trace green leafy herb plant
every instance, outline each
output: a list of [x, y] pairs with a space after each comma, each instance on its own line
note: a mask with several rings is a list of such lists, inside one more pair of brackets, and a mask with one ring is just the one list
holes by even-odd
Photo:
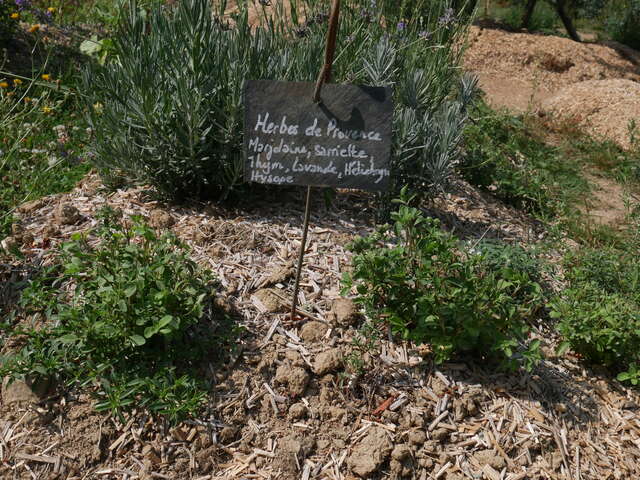
[[431, 344], [436, 362], [440, 363], [456, 355], [464, 353], [501, 360], [506, 364], [514, 365], [519, 362], [530, 369], [539, 357], [539, 341], [528, 341], [529, 326], [527, 322], [541, 307], [541, 288], [526, 271], [486, 262], [484, 255], [464, 250], [454, 237], [442, 231], [437, 220], [424, 216], [420, 210], [410, 206], [411, 200], [404, 191], [397, 211], [392, 214], [393, 225], [380, 228], [377, 233], [355, 241], [350, 248], [354, 252], [353, 273], [344, 276], [345, 293], [354, 289], [357, 293], [356, 301], [360, 303], [374, 323], [389, 325], [393, 332], [413, 341]]
[[41, 319], [39, 327], [28, 327], [26, 320], [6, 330], [8, 336], [25, 338], [19, 351], [3, 359], [1, 374], [10, 376], [41, 375], [74, 385], [89, 386], [98, 396], [97, 409], [120, 412], [134, 405], [169, 416], [173, 421], [195, 413], [205, 400], [206, 390], [202, 374], [202, 360], [207, 357], [215, 358], [224, 342], [220, 334], [222, 326], [229, 324], [223, 316], [215, 316], [211, 304], [213, 277], [190, 260], [185, 249], [172, 234], [158, 235], [135, 216], [126, 227], [110, 212], [106, 211], [100, 228], [96, 232], [97, 244], [80, 234], [62, 246], [60, 265], [49, 268], [24, 291], [22, 297], [23, 316]]

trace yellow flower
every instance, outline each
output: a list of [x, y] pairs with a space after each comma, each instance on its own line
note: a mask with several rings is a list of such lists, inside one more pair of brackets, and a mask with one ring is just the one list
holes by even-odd
[[42, 74], [41, 78], [46, 81], [49, 81], [51, 78], [50, 74]]
[[22, 79], [17, 78], [13, 79], [13, 81], [14, 85], [18, 86], [22, 84], [24, 82], [21, 80]]
[[0, 88], [1, 88], [5, 89], [9, 87], [9, 83], [6, 81], [1, 81], [0, 84]]
[[102, 114], [104, 108], [102, 103], [98, 102], [96, 102], [93, 106], [93, 108], [96, 112], [98, 115]]
[[42, 107], [42, 111], [46, 114], [50, 113], [51, 111], [52, 113], [52, 109], [46, 105]]
[[10, 18], [16, 20], [14, 19], [18, 19], [20, 15], [18, 14], [20, 13], [15, 12], [10, 15]]
[[24, 100], [25, 103], [29, 103], [31, 102], [31, 98], [29, 97], [25, 97]]
[[49, 7], [48, 6], [47, 11], [53, 14], [54, 13], [56, 9], [53, 7]]
[[33, 33], [39, 30], [40, 29], [40, 25], [38, 24], [33, 24], [28, 30], [29, 33]]

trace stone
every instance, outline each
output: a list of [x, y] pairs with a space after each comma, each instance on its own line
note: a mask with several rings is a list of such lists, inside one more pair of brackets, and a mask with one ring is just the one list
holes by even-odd
[[286, 452], [305, 457], [312, 453], [316, 446], [315, 439], [311, 436], [299, 437], [295, 435], [285, 437], [279, 441], [280, 448]]
[[17, 238], [21, 237], [24, 232], [24, 228], [20, 221], [15, 221], [11, 226], [11, 234]]
[[150, 212], [149, 219], [149, 223], [152, 227], [162, 229], [170, 228], [175, 222], [175, 221], [168, 212], [160, 209], [155, 209]]
[[343, 298], [338, 298], [333, 301], [332, 309], [329, 313], [328, 317], [335, 325], [345, 327], [353, 325], [360, 319], [360, 315], [356, 305], [351, 299]]
[[426, 433], [422, 430], [416, 430], [409, 433], [408, 439], [411, 444], [418, 445], [422, 445], [425, 443], [426, 439]]
[[60, 234], [60, 230], [54, 224], [50, 223], [45, 226], [42, 232], [42, 235], [46, 238], [54, 237]]
[[31, 232], [24, 232], [21, 237], [21, 241], [24, 247], [25, 246], [30, 246], [34, 244], [35, 238]]
[[448, 429], [444, 428], [437, 428], [432, 434], [432, 438], [440, 442], [444, 442], [445, 441], [449, 438], [450, 432]]
[[399, 421], [400, 415], [398, 412], [393, 411], [389, 410], [385, 410], [383, 414], [382, 415], [383, 420], [388, 423], [396, 423]]
[[384, 429], [377, 427], [372, 427], [370, 431], [353, 450], [348, 460], [348, 465], [355, 474], [363, 478], [368, 478], [377, 471], [388, 458], [392, 450], [392, 445]]
[[346, 423], [348, 419], [348, 413], [346, 409], [336, 406], [327, 406], [323, 411], [323, 417], [335, 420], [342, 423]]
[[78, 209], [74, 206], [68, 203], [61, 202], [55, 210], [54, 214], [54, 218], [58, 225], [73, 225], [77, 223], [82, 217]]
[[317, 375], [323, 375], [337, 370], [341, 368], [343, 364], [343, 356], [339, 348], [334, 348], [318, 354], [315, 359], [314, 370]]
[[411, 450], [409, 446], [405, 444], [399, 444], [394, 447], [391, 453], [391, 457], [396, 461], [401, 462], [411, 456]]
[[291, 350], [287, 350], [285, 353], [285, 358], [290, 361], [292, 365], [297, 366], [303, 367], [306, 365], [302, 356], [298, 351]]
[[19, 243], [15, 237], [11, 236], [7, 236], [0, 242], [0, 246], [6, 251], [8, 252], [18, 247]]
[[392, 458], [389, 463], [389, 468], [391, 472], [392, 473], [391, 478], [395, 480], [400, 476], [402, 475], [403, 466], [401, 462], [393, 458]]
[[328, 329], [326, 325], [322, 322], [310, 321], [303, 325], [300, 331], [300, 337], [306, 342], [311, 342], [309, 343], [320, 341], [324, 336]]
[[3, 403], [7, 405], [15, 403], [24, 404], [30, 404], [39, 402], [46, 394], [51, 383], [45, 379], [37, 379], [15, 380], [10, 383], [8, 377], [3, 381], [2, 396]]
[[273, 271], [267, 279], [265, 285], [273, 285], [286, 282], [295, 273], [294, 262], [290, 261]]
[[303, 395], [309, 381], [310, 377], [309, 373], [302, 367], [292, 367], [286, 364], [278, 366], [274, 380], [276, 383], [283, 384], [287, 386], [291, 395], [295, 397]]
[[488, 465], [495, 469], [499, 471], [507, 464], [503, 457], [498, 454], [495, 450], [491, 449], [492, 450], [487, 449], [485, 450], [481, 450], [474, 453], [473, 457], [478, 464], [482, 467], [485, 465]]
[[151, 465], [157, 465], [161, 463], [161, 459], [155, 449], [151, 445], [147, 445], [143, 447], [142, 454], [145, 460]]
[[433, 459], [432, 459], [429, 457], [422, 457], [418, 462], [419, 465], [424, 468], [430, 469], [432, 468], [434, 464]]
[[226, 444], [233, 442], [236, 438], [239, 432], [238, 427], [232, 426], [225, 426], [221, 431], [219, 435], [219, 439], [221, 443]]
[[289, 408], [289, 415], [291, 419], [298, 420], [307, 417], [307, 408], [302, 402], [292, 404]]
[[304, 462], [304, 459], [312, 453], [316, 446], [314, 438], [310, 436], [302, 437], [295, 435], [288, 435], [278, 441], [278, 452], [274, 460], [274, 464], [280, 469], [287, 473], [284, 478], [295, 478], [289, 475], [296, 471], [298, 462]]
[[24, 203], [18, 207], [18, 211], [21, 213], [30, 213], [38, 209], [44, 204], [44, 200], [42, 199], [37, 199]]
[[252, 296], [256, 298], [264, 307], [268, 313], [274, 313], [280, 311], [285, 305], [282, 299], [273, 292], [272, 289], [267, 288], [263, 288], [256, 291]]

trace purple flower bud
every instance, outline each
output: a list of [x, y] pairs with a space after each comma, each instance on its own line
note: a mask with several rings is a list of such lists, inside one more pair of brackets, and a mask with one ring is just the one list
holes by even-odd
[[438, 21], [439, 25], [444, 26], [442, 27], [447, 27], [452, 23], [456, 22], [455, 13], [453, 9], [454, 8], [447, 8], [444, 13], [442, 17], [440, 17]]
[[398, 31], [402, 31], [406, 29], [406, 23], [402, 21], [400, 21], [397, 25], [397, 27]]
[[31, 5], [30, 4], [29, 0], [15, 0], [15, 4], [18, 8], [21, 11], [29, 7]]

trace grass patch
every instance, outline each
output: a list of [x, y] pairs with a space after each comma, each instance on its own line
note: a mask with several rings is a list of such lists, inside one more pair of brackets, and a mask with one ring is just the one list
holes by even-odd
[[466, 155], [459, 168], [463, 176], [471, 183], [489, 192], [506, 203], [540, 217], [548, 219], [564, 214], [589, 191], [589, 184], [581, 174], [580, 162], [573, 158], [564, 158], [560, 149], [546, 143], [539, 129], [531, 128], [526, 117], [517, 117], [491, 110], [483, 103], [479, 103], [474, 120], [470, 123], [465, 132]]
[[568, 232], [575, 240], [588, 245], [608, 245], [622, 247], [628, 240], [629, 231], [618, 231], [609, 226], [597, 225], [583, 213], [593, 200], [591, 193], [594, 187], [589, 180], [589, 176], [603, 176], [620, 184], [631, 196], [640, 191], [640, 149], [626, 151], [613, 142], [593, 139], [570, 123], [531, 115], [515, 116], [490, 110], [484, 103], [479, 103], [473, 120], [465, 130], [466, 156], [459, 166], [459, 171], [465, 179], [508, 204], [556, 225], [556, 229]]
[[0, 93], [0, 124], [2, 132], [0, 139], [0, 230], [0, 236], [7, 234], [12, 221], [12, 209], [22, 203], [43, 196], [69, 190], [88, 172], [89, 166], [84, 160], [86, 150], [85, 145], [88, 139], [85, 122], [75, 110], [74, 99], [64, 95], [53, 94], [45, 89], [36, 89], [32, 98], [30, 89], [14, 89], [8, 92]]

